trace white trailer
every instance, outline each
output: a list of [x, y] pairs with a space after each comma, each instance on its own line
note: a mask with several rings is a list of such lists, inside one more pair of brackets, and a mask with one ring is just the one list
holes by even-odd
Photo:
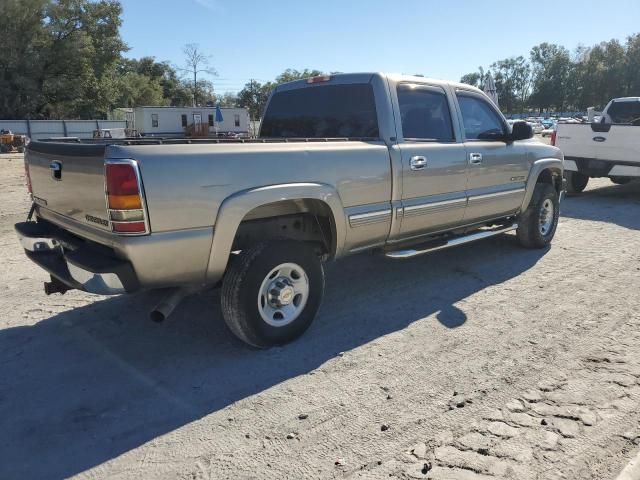
[[223, 119], [221, 122], [216, 121], [216, 107], [179, 107], [145, 106], [135, 108], [133, 112], [133, 126], [128, 127], [135, 129], [140, 134], [147, 136], [151, 135], [158, 136], [184, 136], [186, 128], [195, 124], [201, 124], [208, 125], [209, 135], [214, 136], [219, 133], [225, 133], [229, 132], [246, 136], [249, 132], [249, 115], [247, 110], [243, 108], [220, 108]]

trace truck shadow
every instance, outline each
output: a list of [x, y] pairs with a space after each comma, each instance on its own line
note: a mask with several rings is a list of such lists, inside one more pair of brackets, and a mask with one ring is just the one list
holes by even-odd
[[58, 314], [29, 327], [11, 328], [0, 332], [1, 393], [0, 478], [61, 478], [84, 472], [154, 439], [291, 378], [308, 373], [342, 352], [355, 348], [403, 328], [416, 321], [431, 322], [433, 328], [462, 328], [470, 320], [456, 303], [488, 287], [502, 283], [533, 267], [546, 252], [518, 248], [512, 235], [406, 261], [393, 261], [380, 256], [364, 255], [349, 258], [328, 267], [326, 296], [319, 316], [305, 336], [286, 347], [257, 351], [244, 348], [230, 336], [222, 322], [217, 291], [188, 298], [165, 324], [155, 325], [146, 318], [158, 296], [151, 292], [132, 297], [115, 297]]
[[561, 212], [562, 216], [576, 219], [612, 223], [629, 229], [640, 230], [640, 182], [633, 182], [626, 185], [612, 185], [599, 188], [590, 189], [577, 196], [568, 197], [563, 201]]

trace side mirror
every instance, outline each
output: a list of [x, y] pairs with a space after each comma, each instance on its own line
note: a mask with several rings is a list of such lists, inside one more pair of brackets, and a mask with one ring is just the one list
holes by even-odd
[[533, 137], [533, 130], [531, 126], [526, 122], [522, 121], [518, 121], [513, 123], [512, 132], [510, 137], [511, 141], [525, 140]]

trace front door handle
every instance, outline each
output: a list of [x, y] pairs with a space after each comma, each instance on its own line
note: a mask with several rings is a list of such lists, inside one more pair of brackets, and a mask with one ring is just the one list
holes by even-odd
[[419, 170], [424, 169], [427, 165], [427, 161], [426, 157], [422, 156], [413, 156], [410, 160], [410, 166], [411, 170]]
[[469, 156], [469, 163], [472, 165], [478, 165], [482, 164], [483, 160], [483, 158], [481, 153], [470, 153]]

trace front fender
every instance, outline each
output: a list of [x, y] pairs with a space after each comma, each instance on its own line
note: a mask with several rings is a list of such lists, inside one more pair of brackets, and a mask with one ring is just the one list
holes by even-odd
[[521, 211], [525, 211], [529, 205], [538, 179], [541, 173], [545, 170], [549, 170], [558, 173], [562, 179], [564, 169], [562, 160], [557, 158], [545, 158], [534, 161], [528, 176], [523, 202], [521, 207]]
[[313, 199], [322, 201], [329, 206], [333, 214], [336, 232], [336, 247], [335, 256], [339, 257], [343, 251], [346, 234], [346, 223], [343, 205], [337, 191], [330, 185], [318, 183], [290, 183], [254, 188], [236, 193], [224, 200], [219, 208], [215, 224], [212, 244], [206, 274], [206, 283], [214, 283], [221, 279], [226, 269], [233, 242], [239, 225], [248, 213], [259, 206], [280, 201], [302, 199]]

